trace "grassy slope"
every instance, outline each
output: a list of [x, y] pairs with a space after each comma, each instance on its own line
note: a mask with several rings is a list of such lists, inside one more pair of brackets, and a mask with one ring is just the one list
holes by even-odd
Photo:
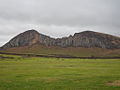
[[16, 58], [12, 59], [0, 59], [0, 90], [120, 90], [120, 87], [118, 86], [107, 86], [107, 82], [115, 81], [116, 80], [120, 80], [120, 60], [116, 59], [116, 60], [91, 60], [84, 59], [86, 60], [78, 59], [65, 59], [47, 58]]
[[120, 56], [120, 49], [118, 50], [100, 49], [102, 48], [83, 48], [77, 47], [79, 48], [71, 47], [66, 48], [56, 47], [47, 47], [39, 45], [32, 45], [34, 46], [26, 47], [12, 48], [5, 51], [5, 52], [9, 52], [22, 53], [28, 53], [39, 54], [43, 54], [47, 55], [52, 54], [57, 54], [66, 55], [77, 56], [81, 57], [88, 56]]

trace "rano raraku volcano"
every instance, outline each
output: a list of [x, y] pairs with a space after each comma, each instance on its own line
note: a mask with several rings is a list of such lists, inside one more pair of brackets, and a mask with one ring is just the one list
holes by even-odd
[[18, 35], [12, 39], [7, 43], [3, 46], [2, 47], [3, 49], [16, 47], [29, 46], [36, 44], [38, 44], [48, 46], [52, 46], [69, 47], [78, 47], [91, 48], [96, 47], [100, 48], [115, 49], [119, 49], [120, 47], [120, 37], [118, 37], [106, 34], [90, 31], [86, 31], [78, 33], [76, 33], [72, 36], [61, 38], [57, 38], [57, 39], [41, 34], [35, 30], [29, 30], [27, 31], [22, 33]]

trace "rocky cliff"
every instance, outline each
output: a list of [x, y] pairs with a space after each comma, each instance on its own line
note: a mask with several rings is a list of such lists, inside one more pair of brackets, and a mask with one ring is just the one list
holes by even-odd
[[8, 48], [17, 47], [26, 46], [30, 46], [36, 44], [41, 44], [47, 46], [52, 46], [69, 47], [82, 47], [89, 48], [96, 47], [101, 48], [116, 49], [120, 48], [120, 37], [116, 37], [111, 35], [101, 33], [90, 31], [86, 31], [78, 33], [76, 33], [72, 36], [61, 38], [59, 38], [55, 39], [45, 35], [41, 34], [38, 32], [34, 30], [29, 30], [27, 31], [22, 33], [18, 35], [12, 39], [1, 48], [5, 48], [3, 49]]

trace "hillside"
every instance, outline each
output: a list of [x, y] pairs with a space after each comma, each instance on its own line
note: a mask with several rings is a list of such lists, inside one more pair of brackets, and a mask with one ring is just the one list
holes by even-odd
[[36, 44], [47, 46], [51, 46], [68, 47], [75, 47], [92, 48], [97, 48], [114, 49], [120, 49], [120, 37], [118, 37], [106, 34], [90, 31], [86, 31], [78, 33], [76, 33], [72, 36], [60, 38], [54, 39], [56, 38], [52, 38], [48, 36], [41, 34], [38, 32], [34, 30], [29, 30], [27, 31], [22, 33], [18, 35], [12, 39], [2, 47], [3, 49], [17, 47], [30, 46]]
[[29, 30], [27, 31], [22, 33], [18, 35], [12, 39], [2, 47], [3, 51], [2, 49], [1, 52], [14, 53], [31, 54], [49, 55], [53, 55], [55, 56], [59, 55], [60, 56], [62, 55], [66, 56], [83, 57], [118, 57], [120, 56], [120, 38], [115, 36], [110, 35], [96, 32], [90, 31], [85, 31], [80, 33], [76, 33], [72, 36], [71, 36], [64, 38], [59, 38], [55, 39], [45, 35], [41, 34], [38, 32], [34, 30]]
[[43, 45], [35, 44], [36, 45], [29, 46], [19, 47], [9, 48], [1, 52], [13, 53], [26, 54], [31, 54], [42, 55], [46, 55], [50, 56], [48, 55], [61, 56], [66, 56], [81, 57], [94, 57], [92, 56], [97, 57], [119, 57], [120, 55], [120, 49], [112, 49], [96, 48], [88, 48], [74, 47], [70, 47], [64, 48], [55, 46], [51, 46], [47, 47]]

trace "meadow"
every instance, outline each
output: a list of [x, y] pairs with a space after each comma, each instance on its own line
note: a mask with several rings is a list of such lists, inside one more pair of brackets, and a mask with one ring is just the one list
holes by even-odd
[[53, 58], [48, 58], [28, 57], [23, 57], [11, 55], [3, 55], [6, 57], [14, 57], [12, 58], [0, 58], [0, 90], [120, 90], [120, 60], [118, 59], [73, 59]]

